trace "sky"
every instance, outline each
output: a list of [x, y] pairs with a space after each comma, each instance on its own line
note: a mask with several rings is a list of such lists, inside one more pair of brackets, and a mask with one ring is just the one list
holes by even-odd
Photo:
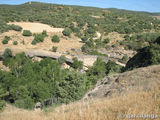
[[131, 10], [139, 11], [156, 12], [160, 12], [160, 0], [0, 0], [0, 4], [20, 4], [30, 1], [36, 1], [50, 3], [60, 4], [71, 5], [90, 6], [94, 7], [107, 8], [115, 8]]

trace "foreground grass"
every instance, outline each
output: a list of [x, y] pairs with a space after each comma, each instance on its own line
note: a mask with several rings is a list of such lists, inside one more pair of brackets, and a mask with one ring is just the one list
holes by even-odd
[[[122, 120], [121, 116], [122, 114], [127, 115], [153, 114], [158, 115], [159, 115], [160, 111], [160, 88], [157, 87], [152, 90], [145, 92], [144, 91], [131, 93], [128, 95], [124, 95], [120, 97], [114, 97], [110, 99], [101, 99], [93, 100], [82, 102], [72, 103], [68, 105], [63, 105], [54, 109], [54, 110], [50, 110], [53, 109], [47, 110], [52, 112], [33, 111], [30, 111], [19, 109], [9, 105], [7, 105], [6, 109], [0, 115], [0, 120]], [[126, 116], [123, 120], [128, 119]], [[160, 118], [156, 118], [159, 119], [160, 119]]]

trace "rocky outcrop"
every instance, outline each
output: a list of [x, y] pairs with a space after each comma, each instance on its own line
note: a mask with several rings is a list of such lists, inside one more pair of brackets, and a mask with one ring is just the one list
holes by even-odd
[[[30, 56], [29, 57], [34, 59], [36, 58], [41, 59], [39, 58], [44, 58], [48, 57], [56, 60], [57, 59], [62, 55], [65, 55], [66, 59], [66, 63], [71, 63], [69, 64], [73, 63], [72, 59], [73, 57], [77, 57], [79, 59], [77, 60], [83, 61], [83, 63], [85, 67], [92, 66], [95, 61], [97, 60], [97, 56], [93, 55], [74, 55], [74, 56], [62, 54], [63, 53], [53, 52], [49, 51], [40, 49], [28, 49], [24, 50], [18, 49], [19, 50], [15, 49], [10, 49], [13, 51], [13, 55], [14, 55], [21, 52], [25, 52], [26, 56]], [[5, 50], [1, 51], [3, 50], [0, 50], [0, 56], [2, 55], [4, 51]]]
[[94, 88], [85, 95], [83, 99], [85, 100], [86, 99], [97, 98], [108, 97], [108, 98], [115, 95], [117, 96], [118, 95], [126, 94], [132, 92], [142, 90], [146, 91], [154, 87], [155, 85], [160, 84], [160, 65], [154, 65], [156, 66], [152, 66], [136, 69], [132, 71], [124, 72], [125, 73], [114, 74], [104, 78], [103, 79], [98, 81]]

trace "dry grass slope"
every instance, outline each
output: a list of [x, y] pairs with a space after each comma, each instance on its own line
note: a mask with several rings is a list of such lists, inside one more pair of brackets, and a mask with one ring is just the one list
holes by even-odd
[[118, 97], [113, 98], [109, 99], [105, 99], [93, 100], [85, 102], [80, 102], [74, 103], [67, 105], [63, 105], [48, 113], [47, 114], [41, 111], [31, 111], [23, 110], [9, 106], [8, 106], [4, 112], [0, 114], [0, 120], [122, 120], [121, 115], [123, 114], [127, 116], [123, 120], [128, 120], [127, 115], [151, 114], [159, 115], [160, 109], [160, 96], [159, 92], [160, 92], [159, 88], [152, 90], [148, 92], [136, 92], [129, 95]]

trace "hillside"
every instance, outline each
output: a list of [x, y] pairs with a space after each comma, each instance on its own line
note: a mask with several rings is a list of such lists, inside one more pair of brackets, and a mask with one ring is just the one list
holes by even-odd
[[[69, 55], [70, 58], [80, 56], [78, 55], [88, 54], [92, 55], [110, 57], [105, 59], [110, 59], [125, 66], [126, 61], [121, 60], [124, 56], [131, 57], [135, 54], [137, 50], [147, 45], [151, 42], [155, 40], [155, 38], [159, 36], [160, 26], [160, 20], [156, 19], [153, 14], [144, 12], [137, 12], [124, 10], [112, 9], [103, 9], [91, 7], [71, 6], [62, 5], [50, 4], [35, 2], [31, 2], [31, 4], [27, 3], [20, 5], [0, 5], [0, 18], [1, 23], [0, 25], [1, 41], [6, 36], [10, 37], [9, 45], [1, 45], [1, 53], [8, 47], [13, 49], [13, 51], [17, 51], [16, 53], [22, 52], [30, 49], [34, 49], [49, 51], [54, 47], [60, 55]], [[30, 37], [25, 37], [21, 35], [22, 33], [21, 29], [18, 28], [20, 27], [24, 30], [29, 30], [33, 33], [39, 33], [43, 31], [43, 30], [47, 30], [49, 36], [42, 42], [32, 45], [30, 44], [35, 43], [34, 38], [34, 34]], [[57, 35], [60, 39], [60, 43], [52, 43], [50, 39], [53, 35]], [[72, 35], [65, 36], [61, 33], [65, 29], [70, 31]], [[17, 46], [11, 44], [18, 41]], [[92, 63], [96, 61], [91, 59]], [[85, 61], [89, 61], [88, 57]]]
[[86, 100], [84, 99], [102, 98], [104, 97], [109, 98], [115, 96], [119, 96], [129, 94], [133, 92], [137, 92], [142, 90], [143, 91], [147, 91], [154, 87], [155, 86], [159, 85], [160, 75], [160, 65], [154, 65], [156, 66], [152, 66], [143, 68], [139, 68], [132, 71], [124, 72], [125, 73], [114, 74], [104, 78], [101, 80], [99, 80], [92, 90], [87, 93], [84, 97], [83, 99]]
[[[107, 9], [88, 7], [60, 5], [36, 2], [31, 2], [19, 5], [0, 5], [0, 110], [2, 110], [2, 115], [0, 112], [0, 119], [11, 120], [11, 119], [18, 120], [47, 119], [45, 120], [58, 119], [63, 120], [67, 119], [98, 120], [96, 119], [120, 120], [120, 113], [129, 114], [136, 114], [141, 113], [156, 114], [160, 109], [156, 106], [159, 102], [160, 58], [160, 21], [158, 14], [152, 13], [131, 11], [115, 9]], [[36, 107], [38, 103], [41, 110], [33, 111]], [[145, 103], [142, 99], [146, 100]]]
[[[61, 120], [94, 120], [101, 119], [110, 120], [112, 119], [121, 120], [123, 115], [123, 119], [126, 120], [130, 118], [130, 115], [137, 115], [137, 116], [142, 114], [147, 115], [153, 115], [145, 118], [153, 119], [159, 117], [159, 112], [160, 110], [158, 105], [160, 104], [159, 93], [160, 65], [156, 66], [152, 66], [135, 70], [128, 72], [120, 74], [111, 75], [98, 82], [93, 90], [89, 93], [91, 98], [98, 98], [96, 99], [89, 99], [86, 101], [80, 101], [68, 104], [69, 105], [63, 105], [55, 108], [50, 107], [44, 111], [29, 111], [16, 108], [8, 104], [4, 111], [0, 115], [0, 119], [11, 120], [17, 120], [21, 119], [26, 120], [36, 120], [34, 119], [43, 120], [48, 120], [52, 119]], [[105, 95], [108, 90], [110, 90], [110, 95]], [[113, 87], [111, 88], [107, 87], [112, 83]], [[136, 118], [142, 119], [140, 116]]]

